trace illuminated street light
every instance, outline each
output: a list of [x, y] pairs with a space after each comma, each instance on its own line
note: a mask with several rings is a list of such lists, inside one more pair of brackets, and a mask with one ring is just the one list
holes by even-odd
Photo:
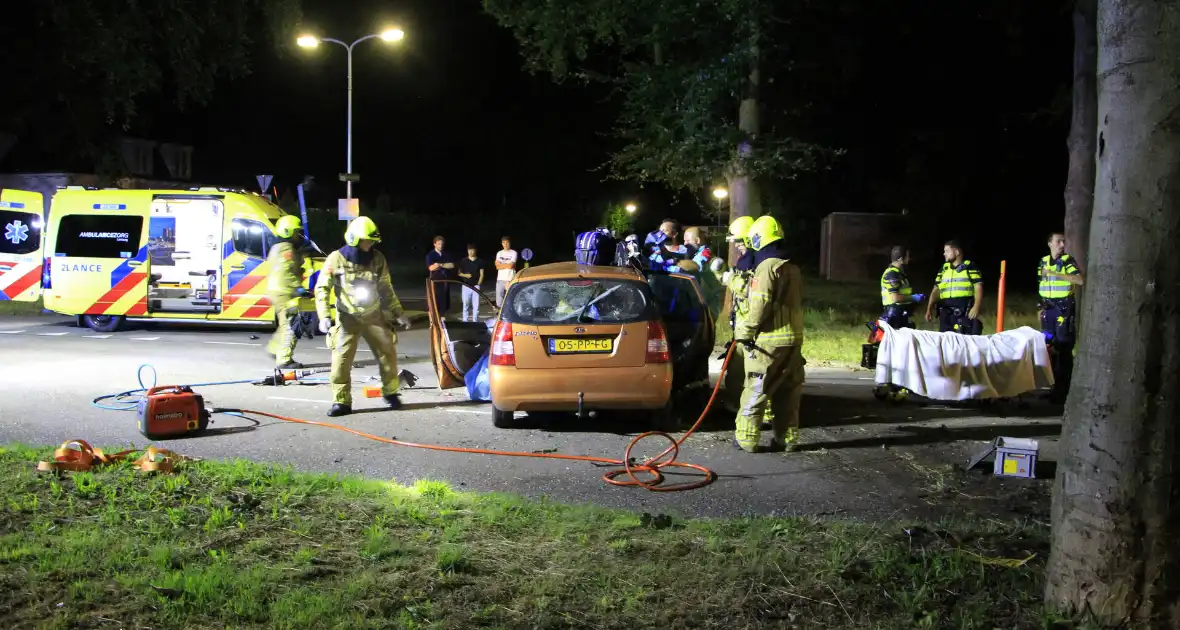
[[322, 42], [334, 43], [343, 46], [347, 51], [347, 174], [350, 178], [346, 182], [346, 198], [352, 198], [352, 98], [353, 86], [352, 55], [353, 49], [357, 44], [370, 39], [379, 38], [386, 42], [397, 42], [402, 40], [406, 34], [400, 28], [388, 28], [380, 33], [363, 36], [349, 44], [333, 38], [319, 38], [313, 35], [307, 34], [298, 37], [296, 42], [300, 47], [309, 48], [315, 48]]
[[726, 198], [728, 195], [728, 190], [722, 187], [716, 187], [712, 192], [713, 196], [719, 201]]
[[629, 203], [625, 205], [625, 210], [629, 213], [633, 213], [637, 211], [637, 206], [633, 203]]

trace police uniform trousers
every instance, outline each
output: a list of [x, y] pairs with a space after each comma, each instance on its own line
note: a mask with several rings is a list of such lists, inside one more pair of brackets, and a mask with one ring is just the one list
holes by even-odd
[[337, 323], [332, 330], [332, 341], [333, 351], [330, 378], [334, 402], [351, 406], [351, 369], [361, 338], [365, 340], [377, 360], [382, 384], [382, 394], [386, 396], [398, 393], [400, 385], [396, 351], [397, 336], [381, 312], [374, 312], [359, 317], [343, 313], [339, 314]]
[[885, 306], [880, 319], [884, 320], [889, 326], [895, 330], [905, 328], [914, 328], [914, 324], [912, 318], [912, 305], [907, 305], [903, 306], [894, 304]]
[[968, 317], [968, 313], [973, 305], [973, 299], [954, 298], [944, 300], [938, 304], [939, 326], [939, 332], [955, 332], [967, 335], [977, 335], [982, 334], [982, 322], [978, 319], [973, 320]]
[[272, 296], [270, 300], [275, 310], [277, 326], [267, 346], [267, 351], [276, 357], [276, 365], [280, 366], [292, 361], [298, 337], [295, 330], [297, 321], [301, 316], [298, 299], [286, 300]]
[[1054, 376], [1053, 398], [1063, 402], [1070, 386], [1074, 359], [1073, 353], [1076, 340], [1076, 304], [1073, 297], [1060, 299], [1043, 299], [1043, 310], [1041, 314], [1041, 328], [1051, 349], [1051, 364]]
[[747, 350], [743, 347], [746, 373], [735, 430], [735, 439], [744, 450], [751, 451], [756, 449], [760, 439], [762, 424], [770, 411], [773, 415], [771, 419], [772, 431], [776, 441], [783, 444], [795, 439], [799, 423], [799, 412], [805, 377], [802, 345], [792, 345], [769, 350], [769, 355], [760, 349]]

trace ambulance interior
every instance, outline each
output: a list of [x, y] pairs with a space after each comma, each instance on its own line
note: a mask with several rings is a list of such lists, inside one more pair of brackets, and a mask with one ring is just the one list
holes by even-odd
[[[148, 301], [150, 312], [219, 313], [222, 301], [220, 296], [224, 213], [224, 204], [218, 199], [186, 197], [169, 198], [161, 196], [152, 201], [149, 229], [149, 249], [150, 273]], [[258, 239], [263, 242], [265, 235], [260, 235]]]

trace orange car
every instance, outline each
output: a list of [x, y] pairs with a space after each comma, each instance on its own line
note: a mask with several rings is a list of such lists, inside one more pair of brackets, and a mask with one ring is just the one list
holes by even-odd
[[494, 426], [511, 427], [516, 412], [553, 411], [642, 410], [651, 413], [660, 429], [675, 429], [679, 420], [671, 404], [676, 394], [692, 386], [708, 385], [708, 360], [714, 344], [714, 321], [697, 280], [690, 275], [639, 271], [631, 268], [581, 265], [570, 262], [532, 267], [519, 272], [505, 294], [504, 305], [490, 330], [487, 323], [448, 321], [434, 310], [434, 283], [427, 282], [427, 299], [431, 328], [431, 351], [441, 389], [464, 386], [464, 376], [487, 351]]

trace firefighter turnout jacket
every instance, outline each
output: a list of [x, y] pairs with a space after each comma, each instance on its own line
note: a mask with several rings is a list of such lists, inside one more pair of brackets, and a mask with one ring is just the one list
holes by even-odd
[[335, 296], [337, 313], [363, 319], [376, 313], [384, 314], [387, 322], [393, 322], [403, 315], [404, 310], [393, 289], [386, 259], [380, 251], [372, 250], [370, 260], [364, 265], [348, 261], [338, 249], [327, 256], [315, 289], [316, 308], [319, 318], [329, 318], [330, 296]]

